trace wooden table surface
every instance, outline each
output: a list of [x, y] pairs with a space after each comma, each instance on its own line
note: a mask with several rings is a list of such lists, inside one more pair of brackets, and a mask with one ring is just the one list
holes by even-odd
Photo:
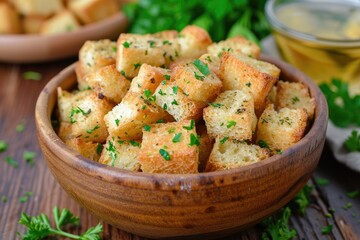
[[[67, 208], [80, 218], [82, 226], [72, 229], [72, 233], [81, 233], [89, 227], [97, 224], [99, 220], [82, 208], [62, 190], [60, 186], [53, 177], [47, 167], [39, 147], [35, 131], [34, 110], [38, 94], [47, 82], [62, 69], [76, 60], [76, 58], [41, 64], [21, 65], [0, 63], [0, 139], [8, 142], [8, 149], [0, 155], [0, 198], [7, 201], [0, 201], [0, 240], [18, 239], [16, 231], [24, 232], [25, 228], [17, 223], [23, 211], [31, 215], [37, 215], [41, 213], [52, 215], [52, 207]], [[290, 221], [292, 226], [297, 232], [297, 239], [360, 239], [360, 197], [349, 198], [346, 193], [360, 189], [360, 174], [352, 171], [335, 161], [329, 149], [325, 147], [320, 163], [309, 184], [315, 185], [311, 198], [311, 203], [304, 216], [293, 214]], [[104, 230], [103, 239], [145, 239], [114, 228], [104, 223]], [[224, 239], [261, 239], [261, 227], [254, 227]], [[27, 71], [34, 71], [42, 74], [42, 79], [38, 81], [23, 80], [23, 73]], [[23, 158], [23, 151], [36, 151], [35, 164], [32, 168]], [[331, 223], [334, 227], [332, 233], [324, 236], [321, 232], [321, 228]], [[9, 165], [5, 160], [8, 155], [19, 162], [19, 167], [15, 168]], [[317, 178], [325, 178], [329, 180], [329, 184], [324, 186], [316, 183]], [[18, 200], [27, 192], [32, 192], [27, 201], [22, 203]], [[25, 128], [23, 132], [16, 131], [17, 124], [24, 124]], [[332, 218], [328, 218], [324, 215], [329, 212], [329, 208], [335, 210]], [[353, 204], [351, 208], [345, 210], [343, 206], [349, 203]]]

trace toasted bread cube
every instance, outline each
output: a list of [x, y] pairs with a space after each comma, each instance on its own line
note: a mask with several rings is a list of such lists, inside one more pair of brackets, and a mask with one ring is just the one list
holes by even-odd
[[278, 81], [277, 86], [277, 93], [276, 98], [275, 105], [277, 109], [286, 107], [288, 108], [295, 109], [302, 108], [306, 109], [307, 112], [310, 120], [313, 118], [315, 109], [315, 99], [310, 96], [309, 90], [307, 86], [302, 83]]
[[103, 119], [105, 115], [113, 108], [113, 104], [109, 102], [106, 98], [99, 98], [97, 93], [93, 92], [92, 93], [78, 100], [73, 102], [71, 106], [70, 115], [70, 122], [60, 122], [60, 128], [59, 135], [62, 140], [66, 140], [74, 138], [82, 138], [86, 141], [99, 142], [105, 142], [108, 135], [107, 129], [105, 123]]
[[112, 0], [70, 0], [68, 3], [68, 8], [79, 18], [82, 23], [87, 24], [99, 21], [117, 13], [119, 10], [116, 1]]
[[22, 32], [21, 27], [20, 18], [17, 12], [9, 3], [5, 2], [0, 2], [0, 34], [17, 34]]
[[204, 171], [210, 155], [213, 147], [214, 142], [212, 138], [208, 135], [206, 127], [204, 122], [202, 121], [196, 124], [196, 129], [198, 134], [200, 143], [199, 148], [199, 164], [198, 168], [199, 172], [203, 172]]
[[181, 47], [177, 37], [180, 36], [178, 32], [174, 30], [167, 30], [165, 31], [159, 32], [151, 35], [160, 40], [160, 46], [159, 46], [163, 51], [163, 56], [165, 59], [165, 66], [169, 66], [173, 63], [178, 61], [180, 57]]
[[12, 3], [21, 14], [26, 15], [27, 15], [49, 16], [60, 11], [64, 9], [62, 2], [62, 0], [50, 0], [52, 1], [44, 0], [11, 0]]
[[141, 146], [141, 142], [137, 140], [121, 140], [117, 137], [109, 136], [107, 140], [99, 160], [100, 163], [119, 168], [134, 171], [140, 171], [140, 164], [138, 158]]
[[191, 26], [186, 26], [180, 33], [178, 37], [178, 41], [180, 45], [180, 56], [182, 59], [191, 58], [199, 58], [203, 53], [204, 55], [207, 51], [207, 47], [212, 44], [212, 40], [208, 33], [208, 32], [201, 28], [193, 25], [189, 25]]
[[120, 72], [128, 78], [132, 78], [137, 75], [142, 64], [146, 63], [153, 66], [159, 67], [165, 65], [166, 61], [165, 57], [163, 56], [164, 52], [162, 48], [162, 40], [150, 35], [128, 34], [122, 33], [119, 38], [117, 42], [117, 51], [116, 62], [118, 71]]
[[198, 62], [182, 65], [175, 67], [173, 71], [171, 76], [174, 80], [176, 85], [180, 87], [189, 98], [191, 100], [202, 103], [205, 105], [219, 94], [222, 89], [222, 83], [220, 79], [212, 72], [206, 66], [207, 74], [203, 74], [195, 64], [195, 63], [199, 63], [203, 64], [199, 59]]
[[115, 63], [101, 68], [86, 75], [85, 80], [92, 90], [106, 97], [110, 100], [116, 103], [120, 103], [123, 98], [126, 94], [130, 87], [130, 81], [120, 74], [117, 70]]
[[252, 95], [248, 91], [242, 90], [231, 90], [222, 92], [210, 106], [206, 107], [204, 110], [203, 116], [206, 124], [208, 133], [212, 138], [218, 137], [229, 137], [230, 139], [243, 140], [250, 140], [256, 128], [257, 118], [254, 111], [254, 103]]
[[86, 89], [88, 86], [84, 78], [89, 72], [95, 71], [101, 68], [115, 63], [116, 49], [116, 43], [111, 41], [107, 39], [95, 41], [86, 41], [81, 48], [79, 52], [79, 61], [75, 69], [78, 81], [79, 89]]
[[277, 93], [277, 87], [275, 86], [273, 86], [267, 97], [268, 101], [269, 99], [269, 105], [270, 103], [275, 104]]
[[265, 149], [258, 146], [249, 144], [244, 141], [240, 141], [217, 137], [213, 148], [206, 166], [206, 172], [231, 169], [244, 166], [255, 163], [270, 157], [270, 153], [268, 149]]
[[260, 145], [263, 145], [271, 150], [272, 154], [280, 153], [290, 147], [297, 142], [302, 138], [305, 132], [308, 116], [305, 109], [299, 109], [281, 108], [278, 112], [274, 110], [274, 104], [269, 104], [264, 111], [260, 117], [258, 122], [257, 129], [257, 138], [256, 142]]
[[176, 121], [188, 120], [193, 119], [197, 120], [201, 118], [203, 105], [189, 99], [179, 87], [171, 82], [165, 81], [160, 84], [156, 90], [155, 94], [156, 98], [156, 104], [166, 110], [169, 114], [173, 116]]
[[233, 54], [228, 52], [224, 52], [221, 58], [220, 69], [220, 73], [222, 77], [224, 90], [231, 90], [247, 88], [250, 90], [254, 97], [255, 110], [258, 116], [259, 116], [265, 107], [265, 100], [271, 89], [278, 79], [280, 73], [280, 69], [270, 63], [254, 59], [242, 54]]
[[209, 69], [213, 72], [220, 78], [221, 78], [220, 71], [220, 58], [214, 55], [212, 55], [207, 53], [202, 55], [201, 55], [199, 59], [204, 63], [208, 65]]
[[151, 96], [146, 97], [138, 94], [139, 93], [128, 92], [123, 99], [121, 103], [114, 107], [104, 118], [109, 132], [111, 136], [115, 136], [125, 140], [128, 139], [140, 139], [142, 135], [142, 127], [147, 124], [151, 124], [163, 119], [167, 117], [167, 113], [155, 104]]
[[131, 82], [130, 91], [142, 94], [146, 90], [148, 90], [154, 93], [161, 82], [170, 78], [171, 71], [167, 69], [152, 66], [145, 63], [141, 65], [138, 75], [134, 78], [133, 78]]
[[31, 15], [26, 15], [28, 16], [24, 16], [22, 20], [22, 25], [24, 33], [29, 34], [39, 34], [42, 25], [47, 19], [47, 18], [43, 16]]
[[216, 56], [220, 58], [223, 52], [241, 53], [247, 56], [258, 59], [260, 55], [260, 50], [259, 46], [252, 42], [241, 36], [238, 36], [231, 38], [218, 42], [219, 43], [214, 43], [209, 46], [208, 45], [207, 52], [211, 55]]
[[43, 35], [50, 35], [64, 33], [76, 30], [80, 27], [80, 25], [74, 16], [71, 12], [67, 10], [63, 10], [44, 22], [41, 26], [40, 29], [39, 33]]
[[[160, 124], [153, 124], [143, 131], [143, 139], [141, 149], [139, 155], [139, 161], [143, 172], [152, 173], [171, 173], [175, 174], [198, 173], [198, 156], [199, 152], [198, 145], [199, 144], [197, 136], [194, 122], [189, 120], [185, 121]], [[189, 126], [192, 126], [191, 130]]]
[[87, 158], [94, 161], [98, 161], [100, 157], [101, 151], [103, 147], [101, 143], [86, 142], [84, 139], [80, 138], [74, 138], [72, 139], [66, 140], [65, 143], [67, 145], [72, 149], [76, 151], [86, 158]]

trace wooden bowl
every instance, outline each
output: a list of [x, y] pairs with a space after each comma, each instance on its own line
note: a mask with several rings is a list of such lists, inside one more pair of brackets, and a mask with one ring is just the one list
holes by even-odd
[[0, 62], [19, 63], [31, 63], [42, 62], [51, 60], [55, 60], [77, 55], [81, 47], [86, 40], [97, 40], [106, 38], [111, 39], [116, 39], [120, 33], [125, 31], [128, 25], [128, 20], [122, 12], [120, 12], [112, 16], [101, 21], [86, 25], [74, 31], [55, 35], [44, 35], [27, 34], [5, 35], [0, 35]]
[[73, 87], [75, 83], [74, 64], [62, 71], [49, 82], [42, 91], [37, 101], [36, 108], [36, 122], [38, 139], [45, 158], [52, 173], [60, 184], [78, 203], [100, 219], [114, 226], [137, 235], [154, 238], [177, 237], [181, 240], [185, 237], [217, 237], [230, 234], [249, 227], [259, 222], [289, 202], [303, 186], [307, 181], [316, 167], [323, 149], [328, 117], [327, 105], [324, 97], [318, 87], [303, 74], [290, 65], [264, 56], [264, 60], [274, 63], [282, 70], [281, 79], [303, 82], [309, 87], [311, 94], [316, 100], [316, 109], [315, 118], [312, 126], [304, 138], [280, 155], [276, 155], [257, 163], [239, 168], [215, 172], [194, 174], [150, 174], [138, 172], [133, 172], [112, 167], [89, 160], [67, 147], [59, 138], [53, 129], [50, 118], [56, 103], [56, 88], [60, 86], [66, 89]]

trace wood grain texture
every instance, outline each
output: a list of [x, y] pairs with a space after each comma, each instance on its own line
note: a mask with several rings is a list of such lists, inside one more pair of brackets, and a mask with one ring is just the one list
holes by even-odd
[[[75, 202], [60, 186], [55, 180], [49, 170], [42, 156], [35, 133], [34, 110], [37, 97], [41, 90], [49, 80], [62, 69], [76, 59], [71, 59], [58, 62], [36, 65], [24, 65], [0, 64], [0, 140], [6, 140], [9, 144], [8, 150], [0, 154], [0, 197], [5, 196], [9, 199], [6, 203], [0, 202], [0, 240], [18, 239], [16, 235], [16, 231], [24, 232], [24, 228], [17, 224], [22, 210], [31, 215], [36, 215], [42, 212], [51, 215], [52, 208], [55, 206], [68, 208], [81, 218], [81, 227], [70, 229], [74, 233], [81, 233], [89, 227], [97, 224], [99, 220]], [[312, 195], [312, 201], [304, 216], [293, 214], [291, 218], [291, 224], [296, 230], [298, 234], [297, 239], [359, 239], [360, 233], [360, 198], [351, 199], [346, 196], [346, 192], [360, 189], [360, 174], [352, 171], [335, 161], [329, 149], [325, 147], [320, 162], [312, 178], [316, 188]], [[147, 240], [142, 238], [115, 228], [104, 223], [104, 230], [103, 239], [124, 240]], [[221, 239], [234, 240], [246, 239], [247, 240], [260, 239], [261, 227], [257, 226]], [[29, 70], [43, 73], [43, 78], [40, 82], [22, 80], [22, 73]], [[23, 150], [28, 150], [37, 152], [35, 167], [30, 167], [22, 158]], [[11, 156], [19, 162], [19, 166], [16, 170], [3, 161], [6, 156]], [[330, 223], [334, 225], [333, 233], [329, 235], [322, 235], [320, 228]], [[35, 194], [25, 203], [20, 203], [19, 198], [28, 190]], [[321, 186], [314, 181], [319, 177], [325, 177], [331, 181], [327, 186]], [[15, 129], [17, 124], [22, 121], [26, 123], [25, 131], [19, 134]], [[335, 209], [334, 218], [326, 218], [325, 215], [331, 207]], [[346, 211], [341, 207], [348, 202], [352, 202], [352, 208]]]

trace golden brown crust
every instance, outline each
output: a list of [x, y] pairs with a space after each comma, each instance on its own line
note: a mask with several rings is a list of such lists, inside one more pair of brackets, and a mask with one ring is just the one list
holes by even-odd
[[83, 156], [94, 161], [98, 161], [100, 157], [98, 149], [100, 144], [100, 148], [102, 148], [102, 145], [99, 143], [87, 142], [84, 139], [80, 138], [74, 138], [72, 139], [66, 140], [65, 143], [67, 145], [71, 148], [79, 153]]
[[22, 29], [21, 28], [20, 18], [17, 12], [9, 3], [5, 2], [0, 2], [0, 34], [16, 34], [21, 33]]

